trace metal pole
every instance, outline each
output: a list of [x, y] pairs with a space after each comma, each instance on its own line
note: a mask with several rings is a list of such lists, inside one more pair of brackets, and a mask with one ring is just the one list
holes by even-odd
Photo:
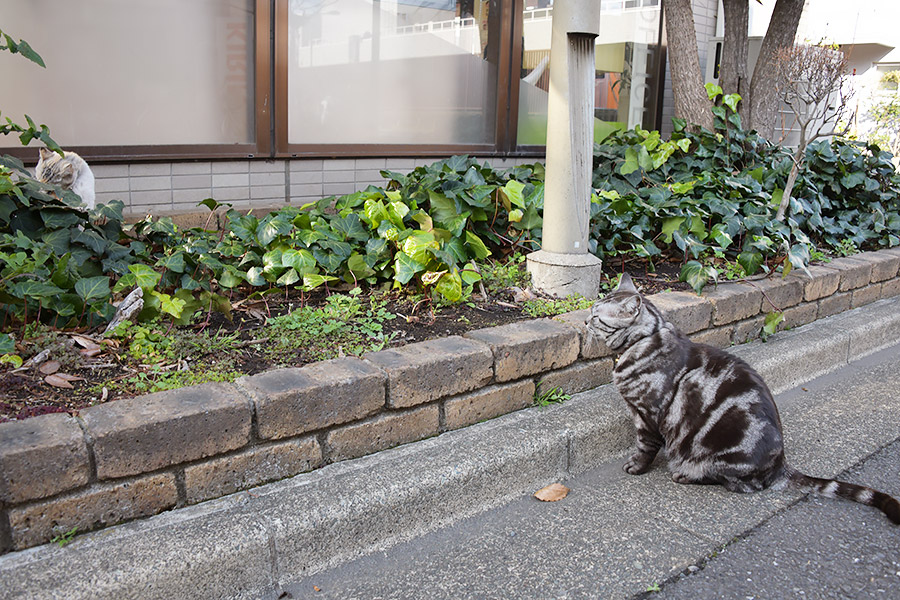
[[599, 34], [600, 0], [556, 0], [553, 9], [551, 48], [546, 167], [542, 250], [528, 255], [528, 267], [535, 287], [549, 294], [560, 297], [575, 293], [591, 298], [598, 293], [601, 274], [601, 260], [588, 253], [593, 140], [595, 60], [594, 40]]

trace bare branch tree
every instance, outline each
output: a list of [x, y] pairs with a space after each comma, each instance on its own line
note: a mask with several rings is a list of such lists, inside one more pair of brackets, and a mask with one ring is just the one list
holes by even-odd
[[782, 221], [790, 201], [793, 188], [803, 163], [808, 145], [818, 138], [846, 133], [846, 125], [839, 132], [838, 127], [847, 109], [852, 91], [846, 83], [847, 71], [847, 59], [840, 50], [822, 46], [799, 44], [783, 49], [776, 53], [776, 88], [778, 97], [790, 108], [794, 115], [794, 121], [799, 130], [799, 141], [792, 155], [792, 166], [776, 216], [777, 220]]

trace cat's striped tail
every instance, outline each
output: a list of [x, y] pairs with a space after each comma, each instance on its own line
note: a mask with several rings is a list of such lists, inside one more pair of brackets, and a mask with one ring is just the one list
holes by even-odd
[[900, 501], [885, 493], [860, 485], [829, 479], [822, 479], [809, 476], [789, 468], [787, 475], [791, 484], [807, 492], [813, 492], [825, 497], [838, 498], [843, 498], [874, 507], [880, 510], [895, 524], [900, 525]]

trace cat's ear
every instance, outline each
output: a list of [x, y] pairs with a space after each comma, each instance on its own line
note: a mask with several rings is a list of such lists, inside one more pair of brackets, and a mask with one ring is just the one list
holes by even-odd
[[632, 279], [628, 273], [623, 273], [620, 280], [619, 284], [616, 289], [618, 291], [623, 291], [635, 293], [639, 293], [632, 280]]
[[54, 153], [53, 151], [47, 148], [41, 148], [39, 149], [40, 157], [42, 160], [46, 160], [50, 158]]

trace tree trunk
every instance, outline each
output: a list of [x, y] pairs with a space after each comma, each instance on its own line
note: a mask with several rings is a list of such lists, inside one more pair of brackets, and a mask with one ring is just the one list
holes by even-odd
[[692, 9], [691, 0], [667, 0], [663, 3], [666, 25], [667, 49], [673, 88], [675, 111], [675, 116], [684, 119], [690, 124], [694, 124], [712, 130], [713, 126], [713, 117], [703, 83], [703, 77], [700, 70], [697, 41]]
[[757, 130], [763, 137], [776, 142], [773, 138], [780, 105], [776, 92], [775, 75], [776, 55], [779, 50], [793, 45], [805, 0], [777, 0], [772, 15], [751, 80], [749, 104], [746, 115], [745, 127]]
[[723, 11], [725, 23], [722, 51], [719, 74], [719, 84], [725, 94], [734, 93], [740, 94], [744, 100], [739, 107], [743, 118], [749, 94], [747, 76], [749, 0], [723, 0]]

